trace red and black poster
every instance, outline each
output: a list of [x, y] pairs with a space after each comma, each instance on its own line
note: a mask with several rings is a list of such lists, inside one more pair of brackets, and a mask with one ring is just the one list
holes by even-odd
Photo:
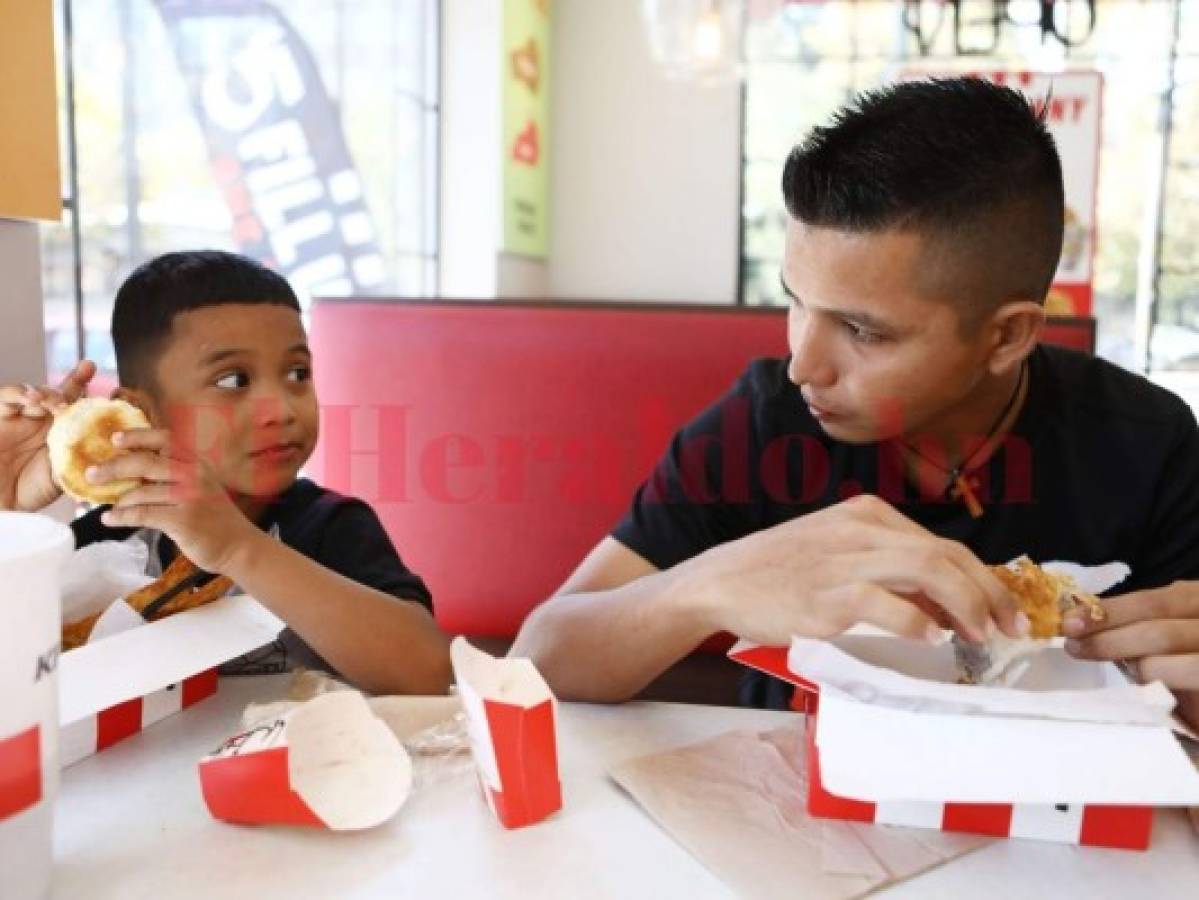
[[259, 260], [286, 276], [301, 296], [337, 296], [377, 291], [386, 281], [385, 266], [363, 195], [362, 184], [348, 150], [337, 109], [325, 89], [311, 52], [283, 15], [270, 4], [240, 0], [159, 0], [158, 9], [169, 32], [200, 128], [206, 140], [213, 171], [232, 214], [235, 241], [240, 252]]

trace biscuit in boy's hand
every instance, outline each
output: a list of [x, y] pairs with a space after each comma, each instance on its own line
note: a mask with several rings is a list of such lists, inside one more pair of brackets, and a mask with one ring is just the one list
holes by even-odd
[[46, 439], [54, 479], [64, 492], [78, 500], [102, 504], [114, 503], [127, 493], [141, 484], [139, 480], [129, 479], [100, 484], [89, 483], [84, 475], [87, 469], [126, 452], [114, 446], [110, 438], [116, 432], [150, 428], [150, 423], [141, 410], [125, 401], [83, 397], [57, 413]]

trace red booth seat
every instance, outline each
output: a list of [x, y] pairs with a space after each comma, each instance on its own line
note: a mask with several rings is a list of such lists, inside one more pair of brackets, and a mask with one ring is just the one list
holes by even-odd
[[[785, 310], [728, 307], [337, 300], [314, 304], [311, 339], [322, 412], [322, 440], [309, 471], [327, 487], [362, 497], [374, 505], [406, 562], [424, 577], [434, 594], [437, 618], [446, 631], [511, 638], [529, 611], [555, 591], [591, 547], [611, 529], [677, 428], [726, 390], [753, 357], [786, 355]], [[1095, 337], [1091, 320], [1069, 320], [1051, 329], [1048, 338], [1090, 350]]]

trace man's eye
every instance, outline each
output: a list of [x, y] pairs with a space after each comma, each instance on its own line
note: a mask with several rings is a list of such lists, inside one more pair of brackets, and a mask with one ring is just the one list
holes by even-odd
[[858, 324], [851, 321], [845, 321], [844, 324], [850, 335], [853, 340], [863, 343], [876, 343], [883, 340], [883, 336], [877, 332], [869, 330]]
[[234, 371], [225, 374], [216, 379], [214, 383], [216, 387], [227, 390], [243, 389], [249, 385], [249, 379], [245, 372], [238, 371]]
[[309, 381], [312, 376], [312, 371], [310, 367], [306, 366], [296, 366], [289, 370], [288, 375], [289, 380], [297, 382], [302, 382]]

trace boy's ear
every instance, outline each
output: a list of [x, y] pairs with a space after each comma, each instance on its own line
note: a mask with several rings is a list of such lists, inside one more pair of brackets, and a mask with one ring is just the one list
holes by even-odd
[[111, 392], [110, 399], [123, 400], [143, 411], [152, 424], [159, 421], [158, 410], [153, 398], [149, 392], [138, 388], [118, 387]]

